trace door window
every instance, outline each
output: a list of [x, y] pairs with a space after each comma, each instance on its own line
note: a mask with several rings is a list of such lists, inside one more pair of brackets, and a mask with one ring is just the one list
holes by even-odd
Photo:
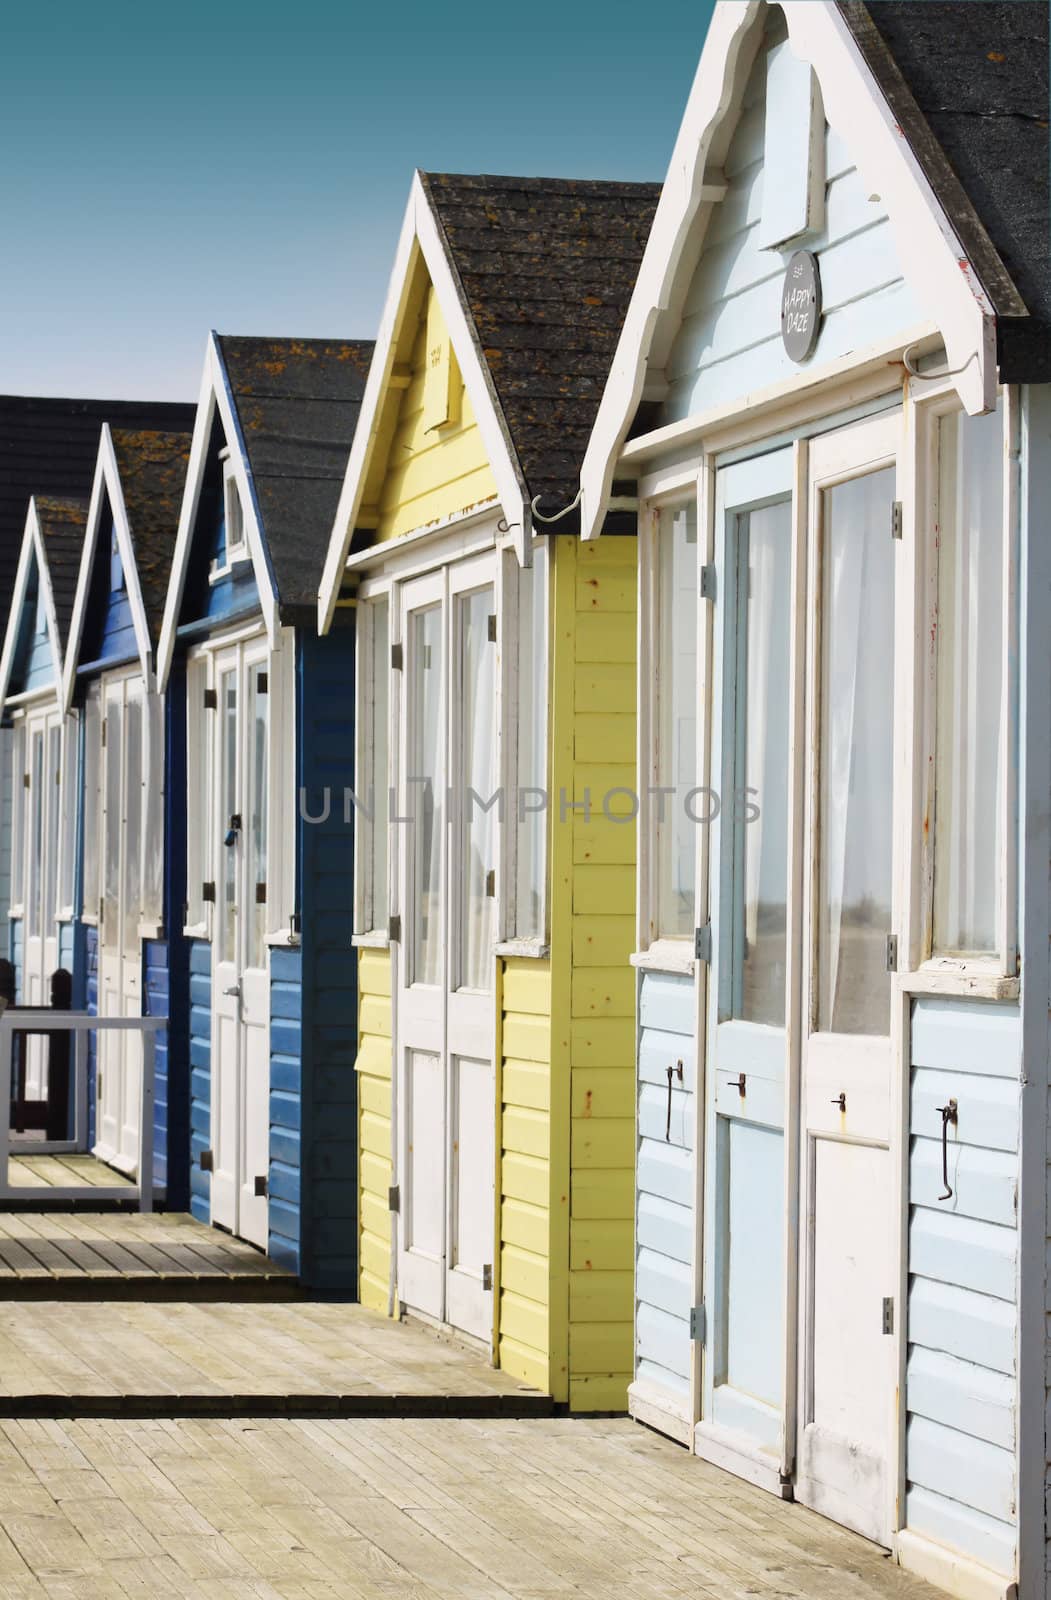
[[824, 489], [820, 501], [823, 620], [821, 652], [820, 887], [818, 910], [818, 1031], [842, 1034], [883, 1035], [889, 1032], [890, 990], [885, 944], [892, 925], [892, 800], [893, 778], [894, 542], [888, 538], [895, 492], [895, 469], [887, 468]]
[[444, 735], [442, 682], [443, 672], [442, 608], [434, 606], [411, 615], [411, 656], [412, 690], [415, 710], [408, 779], [414, 821], [411, 830], [415, 863], [416, 902], [413, 923], [412, 981], [435, 986], [441, 981], [443, 937], [441, 910], [441, 849], [444, 820], [440, 750]]
[[123, 719], [123, 685], [119, 683], [108, 688], [105, 696], [104, 761], [105, 770], [104, 787], [105, 829], [103, 869], [102, 942], [112, 948], [118, 947], [120, 933], [120, 897], [121, 839], [123, 828], [122, 779]]
[[693, 934], [697, 825], [688, 809], [690, 792], [696, 787], [697, 663], [696, 605], [698, 561], [696, 499], [660, 510], [658, 523], [659, 594], [658, 599], [657, 802], [658, 828], [657, 934], [661, 937], [689, 937]]
[[238, 706], [237, 671], [230, 669], [220, 673], [218, 696], [221, 750], [220, 765], [220, 824], [223, 834], [220, 862], [218, 955], [223, 962], [236, 962], [238, 957], [238, 850], [241, 819], [236, 809], [238, 802], [237, 764]]
[[249, 711], [248, 741], [249, 747], [249, 784], [247, 830], [248, 945], [246, 952], [246, 965], [257, 969], [266, 967], [267, 909], [268, 708], [269, 704], [267, 669], [265, 663], [250, 666], [248, 676]]
[[143, 705], [141, 692], [128, 693], [125, 714], [124, 834], [122, 899], [123, 903], [123, 945], [125, 956], [134, 961], [138, 959], [140, 948], [139, 924], [141, 919], [142, 881], [141, 875], [143, 802]]
[[485, 991], [492, 986], [492, 951], [496, 933], [494, 915], [497, 811], [492, 804], [497, 790], [495, 739], [495, 678], [488, 624], [495, 604], [492, 590], [487, 588], [459, 600], [460, 692], [458, 706], [461, 718], [461, 759], [459, 765], [465, 787], [460, 806], [460, 871], [458, 875], [460, 943], [458, 987]]
[[30, 830], [30, 854], [27, 873], [28, 887], [28, 902], [27, 933], [30, 938], [40, 937], [43, 929], [42, 904], [42, 877], [45, 805], [44, 778], [44, 735], [42, 731], [36, 731], [31, 734], [29, 805]]

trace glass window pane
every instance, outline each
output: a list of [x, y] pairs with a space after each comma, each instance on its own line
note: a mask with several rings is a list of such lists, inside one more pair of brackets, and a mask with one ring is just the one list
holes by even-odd
[[123, 916], [123, 948], [127, 957], [137, 958], [140, 950], [139, 927], [142, 914], [142, 881], [141, 877], [143, 802], [143, 706], [141, 689], [129, 687], [125, 715], [125, 796], [124, 807], [122, 912]]
[[249, 788], [246, 833], [248, 852], [247, 890], [250, 904], [249, 941], [245, 964], [253, 968], [266, 968], [267, 913], [268, 777], [268, 718], [269, 696], [264, 683], [267, 671], [266, 662], [249, 667]]
[[894, 543], [888, 535], [895, 489], [895, 469], [887, 468], [827, 489], [822, 496], [822, 589], [820, 871], [818, 918], [819, 999], [817, 1025], [820, 1031], [884, 1036], [890, 1029], [890, 979], [886, 969], [886, 938], [892, 927], [892, 829], [894, 601]]
[[61, 723], [55, 722], [48, 728], [48, 756], [46, 782], [47, 826], [46, 871], [43, 915], [44, 927], [49, 933], [59, 908], [58, 900], [60, 827], [61, 775], [61, 752], [62, 734]]
[[26, 735], [24, 723], [19, 722], [15, 727], [12, 763], [13, 797], [12, 830], [12, 847], [13, 851], [11, 897], [13, 905], [21, 905], [23, 898], [23, 873], [26, 851], [26, 841], [24, 837], [25, 797], [24, 777], [27, 770], [26, 761]]
[[86, 915], [97, 916], [99, 908], [100, 888], [99, 868], [100, 864], [99, 838], [100, 818], [100, 785], [102, 760], [101, 737], [101, 708], [99, 688], [95, 683], [88, 691], [85, 707], [83, 857], [83, 908]]
[[103, 913], [101, 938], [105, 944], [115, 948], [119, 940], [120, 861], [123, 820], [121, 770], [123, 713], [122, 692], [119, 685], [107, 690], [105, 703], [104, 790]]
[[31, 734], [31, 754], [29, 804], [29, 847], [27, 905], [27, 932], [29, 937], [39, 937], [42, 931], [41, 901], [42, 891], [42, 864], [44, 833], [44, 739], [42, 731]]
[[235, 668], [220, 673], [218, 702], [220, 719], [221, 811], [219, 822], [223, 840], [220, 866], [222, 881], [219, 887], [219, 951], [221, 960], [231, 962], [238, 960], [237, 886], [239, 849], [241, 837], [234, 825], [237, 803], [237, 676]]
[[494, 590], [487, 588], [459, 600], [457, 607], [459, 642], [460, 771], [463, 779], [460, 858], [455, 875], [461, 897], [460, 916], [459, 987], [481, 990], [491, 987], [496, 900], [489, 892], [489, 873], [495, 873], [497, 848], [497, 807], [488, 808], [496, 792], [495, 724], [496, 652], [488, 637], [488, 620], [495, 608]]
[[412, 982], [435, 985], [442, 980], [442, 935], [441, 856], [444, 815], [440, 752], [443, 740], [442, 693], [442, 610], [438, 605], [412, 614], [410, 628], [411, 714], [410, 771], [406, 774], [414, 845], [413, 942]]
[[163, 918], [164, 886], [163, 882], [164, 786], [164, 756], [165, 722], [164, 701], [161, 695], [152, 692], [146, 699], [146, 736], [145, 759], [142, 903], [142, 919], [159, 924]]
[[998, 884], [1003, 835], [1001, 808], [1003, 645], [1003, 423], [1000, 412], [973, 418], [960, 414], [941, 418], [939, 430], [938, 595], [935, 842], [933, 941], [935, 953], [990, 953], [998, 949]]
[[[59, 898], [60, 909], [69, 911], [73, 905], [75, 871], [76, 819], [79, 767], [78, 751], [79, 741], [79, 721], [74, 714], [64, 720], [60, 799], [61, 829]], [[85, 793], [85, 810], [88, 798]]]
[[697, 604], [697, 529], [695, 500], [663, 510], [659, 513], [658, 728], [658, 784], [665, 792], [657, 797], [659, 874], [657, 919], [659, 934], [664, 937], [690, 937], [694, 927], [695, 866], [697, 825], [686, 811], [689, 792], [696, 786]]
[[547, 787], [547, 714], [548, 609], [547, 602], [548, 565], [546, 548], [534, 549], [532, 567], [518, 571], [518, 696], [517, 729], [518, 743], [516, 813], [517, 835], [515, 933], [520, 938], [543, 938], [545, 931], [545, 892], [547, 849], [547, 818], [544, 799]]
[[205, 709], [204, 698], [208, 681], [207, 664], [203, 659], [189, 663], [187, 676], [187, 926], [201, 927], [207, 915], [202, 885], [213, 877], [215, 829], [212, 817], [212, 737], [215, 713]]
[[789, 656], [791, 579], [791, 500], [738, 516], [737, 619], [737, 714], [733, 794], [722, 798], [732, 809], [736, 846], [734, 854], [734, 1017], [782, 1027], [785, 1021], [787, 952]]
[[390, 781], [388, 756], [390, 644], [388, 603], [385, 599], [374, 603], [369, 607], [370, 629], [370, 667], [371, 703], [369, 708], [371, 742], [363, 803], [373, 811], [373, 821], [366, 824], [369, 848], [367, 862], [368, 880], [365, 887], [367, 931], [386, 928], [389, 914], [388, 896], [388, 794]]

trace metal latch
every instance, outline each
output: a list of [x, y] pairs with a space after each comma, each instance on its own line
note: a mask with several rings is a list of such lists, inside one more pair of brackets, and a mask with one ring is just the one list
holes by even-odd
[[268, 1194], [268, 1179], [266, 1175], [257, 1175], [254, 1180], [254, 1193], [256, 1197], [266, 1197]]
[[209, 710], [216, 710], [218, 705], [217, 692], [214, 688], [206, 688], [203, 692], [203, 701], [204, 709]]
[[399, 915], [393, 915], [389, 918], [388, 927], [388, 938], [390, 942], [397, 943], [401, 941], [401, 920]]
[[399, 671], [403, 669], [403, 648], [401, 643], [395, 643], [391, 645], [390, 662], [392, 670]]
[[215, 902], [216, 896], [215, 884], [213, 880], [202, 883], [201, 890], [201, 897], [203, 902]]
[[496, 874], [495, 869], [491, 869], [486, 873], [485, 884], [485, 893], [486, 897], [491, 898], [495, 897], [496, 891]]
[[714, 602], [716, 598], [717, 570], [714, 563], [703, 564], [700, 570], [700, 597]]
[[495, 614], [489, 614], [487, 620], [487, 642], [496, 642], [497, 638], [497, 618]]
[[695, 930], [695, 959], [710, 964], [712, 957], [712, 930], [710, 922]]
[[903, 512], [902, 503], [895, 501], [892, 507], [892, 538], [899, 540], [903, 537]]
[[882, 1301], [882, 1331], [884, 1335], [892, 1334], [894, 1330], [894, 1301], [892, 1297], [884, 1297]]
[[214, 1169], [213, 1150], [207, 1149], [200, 1153], [199, 1162], [199, 1166], [202, 1171], [208, 1172], [212, 1172]]
[[898, 939], [896, 935], [890, 934], [886, 937], [885, 968], [888, 973], [897, 972], [898, 958]]
[[493, 1269], [491, 1264], [485, 1264], [482, 1268], [482, 1287], [484, 1292], [491, 1292], [493, 1288]]
[[400, 1210], [400, 1189], [399, 1185], [391, 1185], [388, 1190], [388, 1210], [397, 1214]]
[[706, 1317], [704, 1305], [698, 1305], [691, 1308], [690, 1313], [690, 1341], [704, 1342], [706, 1332]]

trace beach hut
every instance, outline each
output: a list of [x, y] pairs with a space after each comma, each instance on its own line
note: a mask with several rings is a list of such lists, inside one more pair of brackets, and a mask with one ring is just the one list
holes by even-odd
[[962, 1597], [1045, 1594], [1048, 998], [1049, 358], [1046, 5], [717, 4], [581, 477], [582, 536], [599, 544], [609, 498], [633, 483], [640, 501], [638, 1108], [633, 1412], [713, 1461], [891, 1547], [901, 1562]]
[[357, 844], [354, 912], [359, 984], [359, 1243], [361, 1301], [391, 1314], [407, 1310], [477, 1341], [503, 1368], [580, 1410], [624, 1407], [631, 1357], [634, 990], [627, 959], [634, 931], [635, 523], [633, 504], [610, 509], [603, 541], [582, 548], [570, 509], [583, 453], [657, 199], [654, 185], [416, 174], [320, 590], [322, 632], [357, 622], [356, 766], [345, 768]]

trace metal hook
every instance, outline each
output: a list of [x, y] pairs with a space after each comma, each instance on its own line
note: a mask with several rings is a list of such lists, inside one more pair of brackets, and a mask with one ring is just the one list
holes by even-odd
[[549, 524], [557, 522], [574, 510], [580, 502], [582, 495], [582, 489], [579, 489], [571, 502], [560, 511], [550, 516], [545, 515], [539, 512], [538, 507], [540, 496], [534, 496], [530, 504], [533, 516], [541, 523]]
[[670, 1063], [666, 1068], [668, 1093], [666, 1127], [666, 1142], [670, 1142], [672, 1105], [672, 1093], [673, 1077], [677, 1077], [679, 1084], [684, 1081], [684, 1067], [683, 1062], [680, 1058], [673, 1067]]
[[944, 1192], [938, 1196], [939, 1200], [946, 1200], [953, 1197], [953, 1190], [949, 1183], [948, 1176], [948, 1128], [950, 1123], [956, 1126], [958, 1122], [958, 1101], [952, 1097], [945, 1106], [936, 1108], [942, 1117], [942, 1152], [943, 1182]]
[[978, 357], [978, 351], [973, 352], [964, 364], [954, 369], [946, 368], [939, 372], [922, 372], [914, 366], [910, 358], [912, 352], [918, 348], [919, 344], [915, 343], [903, 350], [901, 360], [906, 371], [912, 378], [934, 381], [945, 377], [958, 375], [965, 371]]

